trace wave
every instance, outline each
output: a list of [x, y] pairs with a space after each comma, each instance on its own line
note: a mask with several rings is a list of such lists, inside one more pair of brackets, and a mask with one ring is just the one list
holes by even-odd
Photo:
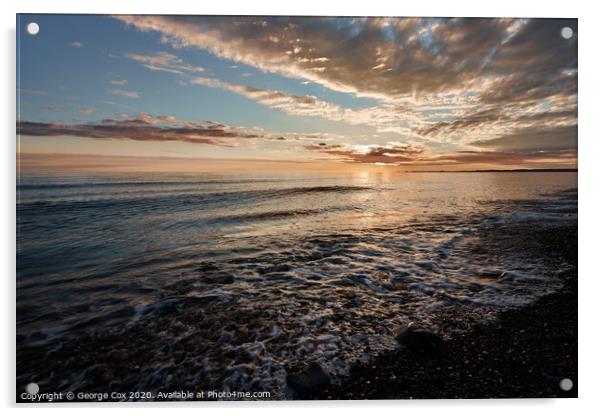
[[128, 181], [106, 182], [91, 182], [57, 183], [17, 183], [17, 190], [52, 190], [57, 189], [61, 190], [68, 189], [111, 188], [132, 187], [180, 186], [209, 185], [218, 185], [227, 184], [231, 185], [240, 184], [270, 183], [274, 182], [274, 179], [214, 179], [212, 180], [176, 181]]
[[[543, 255], [535, 251], [527, 239], [539, 227], [572, 224], [570, 192], [539, 200], [498, 200], [455, 210], [435, 199], [420, 207], [407, 192], [380, 194], [382, 187], [350, 186], [289, 186], [191, 194], [172, 193], [134, 199], [107, 198], [97, 201], [46, 201], [18, 205], [18, 314], [18, 374], [19, 380], [48, 379], [48, 387], [59, 385], [83, 390], [96, 387], [85, 363], [110, 369], [114, 359], [138, 370], [126, 372], [123, 379], [112, 377], [124, 390], [164, 390], [169, 376], [183, 387], [202, 385], [217, 389], [273, 391], [276, 398], [286, 396], [286, 374], [290, 367], [316, 361], [335, 381], [343, 378], [353, 362], [362, 361], [396, 346], [394, 335], [398, 327], [415, 320], [448, 336], [496, 315], [501, 309], [517, 307], [559, 287], [558, 267], [548, 268]], [[240, 225], [259, 223], [266, 232], [242, 234], [198, 228], [199, 223], [213, 222]], [[392, 204], [399, 215], [386, 217], [377, 199]], [[47, 360], [39, 360], [39, 345], [51, 351]], [[300, 217], [305, 221], [288, 221], [288, 230], [276, 221]], [[206, 210], [208, 215], [180, 214], [191, 210]], [[321, 221], [323, 214], [335, 214], [327, 221]], [[432, 202], [437, 211], [422, 209]], [[369, 196], [365, 200], [352, 194], [358, 192]], [[412, 216], [402, 217], [407, 206]], [[527, 214], [528, 222], [515, 220]]]
[[43, 200], [24, 203], [17, 203], [17, 211], [19, 215], [33, 214], [38, 216], [41, 211], [46, 215], [50, 215], [54, 213], [65, 214], [75, 211], [95, 211], [102, 215], [112, 209], [117, 210], [137, 211], [162, 210], [169, 208], [177, 211], [203, 208], [205, 204], [247, 203], [254, 200], [267, 200], [295, 196], [302, 196], [312, 194], [320, 194], [358, 192], [364, 192], [374, 190], [370, 187], [348, 186], [314, 186], [312, 187], [298, 187], [279, 189], [246, 190], [238, 191], [185, 194], [171, 193], [148, 197], [112, 198], [88, 200], [61, 200], [55, 201]]

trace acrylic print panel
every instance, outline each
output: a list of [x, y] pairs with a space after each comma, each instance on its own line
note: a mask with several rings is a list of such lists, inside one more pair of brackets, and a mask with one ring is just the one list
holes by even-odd
[[577, 397], [577, 19], [479, 18], [29, 15], [17, 15], [18, 108], [16, 401], [105, 401]]

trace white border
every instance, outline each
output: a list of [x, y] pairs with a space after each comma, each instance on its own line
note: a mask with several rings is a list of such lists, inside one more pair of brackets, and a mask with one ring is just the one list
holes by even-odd
[[[506, 415], [516, 412], [544, 412], [549, 415], [588, 414], [601, 407], [597, 401], [601, 370], [600, 366], [601, 344], [599, 310], [602, 274], [596, 261], [600, 254], [601, 173], [600, 101], [602, 97], [600, 85], [601, 63], [601, 14], [594, 2], [505, 0], [496, 2], [476, 1], [400, 1], [372, 0], [365, 2], [306, 0], [293, 3], [276, 0], [193, 2], [183, 0], [128, 2], [122, 0], [84, 1], [36, 1], [30, 0], [6, 1], [2, 2], [3, 43], [2, 78], [5, 93], [1, 112], [4, 135], [2, 141], [2, 233], [0, 255], [3, 268], [3, 308], [1, 342], [2, 374], [0, 378], [0, 392], [2, 403], [11, 413], [19, 408], [28, 412], [38, 410], [51, 414], [80, 413], [94, 414], [143, 412], [147, 414], [163, 414], [167, 408], [206, 413], [243, 412], [250, 415], [278, 414], [299, 415], [309, 413], [344, 412], [351, 415], [360, 415], [373, 408], [380, 414], [398, 414], [402, 412], [426, 414], [467, 415]], [[19, 13], [89, 13], [210, 14], [357, 15], [531, 17], [579, 17], [579, 199], [579, 279], [579, 399], [551, 400], [499, 400], [346, 402], [214, 403], [181, 403], [74, 405], [14, 406], [15, 299], [15, 16]]]

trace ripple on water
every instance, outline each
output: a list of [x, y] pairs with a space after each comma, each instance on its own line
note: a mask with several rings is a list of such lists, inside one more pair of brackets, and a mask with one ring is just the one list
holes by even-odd
[[[72, 322], [64, 317], [75, 310], [63, 312], [52, 318], [58, 325], [21, 332], [20, 366], [25, 366], [21, 378], [46, 370], [48, 378], [58, 377], [51, 367], [61, 368], [61, 379], [52, 382], [70, 389], [92, 389], [104, 377], [141, 390], [164, 390], [175, 387], [271, 391], [274, 398], [284, 397], [287, 371], [310, 362], [318, 363], [336, 381], [344, 377], [353, 363], [368, 359], [397, 345], [394, 338], [398, 328], [413, 320], [449, 336], [467, 327], [450, 323], [441, 317], [454, 316], [467, 324], [493, 318], [498, 311], [522, 305], [558, 287], [559, 281], [541, 258], [516, 256], [516, 246], [506, 250], [507, 242], [485, 238], [482, 234], [503, 224], [569, 220], [565, 201], [559, 212], [535, 213], [504, 212], [504, 208], [471, 217], [446, 215], [407, 223], [347, 230], [336, 233], [319, 232], [301, 237], [280, 236], [244, 237], [200, 249], [194, 245], [169, 258], [139, 259], [128, 275], [91, 279], [100, 286], [80, 287], [73, 293], [96, 303], [94, 287], [109, 294], [111, 281], [118, 288], [126, 281], [135, 286], [135, 295], [105, 302], [89, 312], [94, 325], [84, 325], [83, 310], [76, 315], [82, 322]], [[44, 370], [25, 363], [30, 346], [52, 345], [54, 357]], [[83, 362], [97, 362], [102, 368], [82, 368]], [[127, 363], [130, 373], [119, 373], [119, 366]], [[20, 323], [34, 322], [39, 316], [29, 316]], [[70, 357], [81, 357], [76, 363]]]

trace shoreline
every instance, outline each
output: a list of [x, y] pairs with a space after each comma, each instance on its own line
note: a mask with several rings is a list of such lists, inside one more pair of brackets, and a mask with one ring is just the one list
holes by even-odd
[[[545, 251], [551, 262], [568, 264], [571, 268], [559, 274], [564, 283], [563, 287], [554, 293], [546, 295], [526, 306], [502, 312], [495, 321], [479, 324], [467, 333], [446, 341], [437, 356], [427, 357], [418, 356], [402, 346], [394, 352], [377, 357], [373, 362], [355, 366], [342, 384], [315, 390], [300, 399], [337, 400], [388, 399], [514, 398], [578, 398], [577, 359], [577, 293], [577, 231], [576, 224], [568, 227], [536, 229], [531, 235], [518, 237], [536, 242], [539, 247], [531, 252], [536, 255], [539, 250]], [[565, 391], [560, 388], [560, 380], [570, 378], [574, 384], [571, 390]]]

